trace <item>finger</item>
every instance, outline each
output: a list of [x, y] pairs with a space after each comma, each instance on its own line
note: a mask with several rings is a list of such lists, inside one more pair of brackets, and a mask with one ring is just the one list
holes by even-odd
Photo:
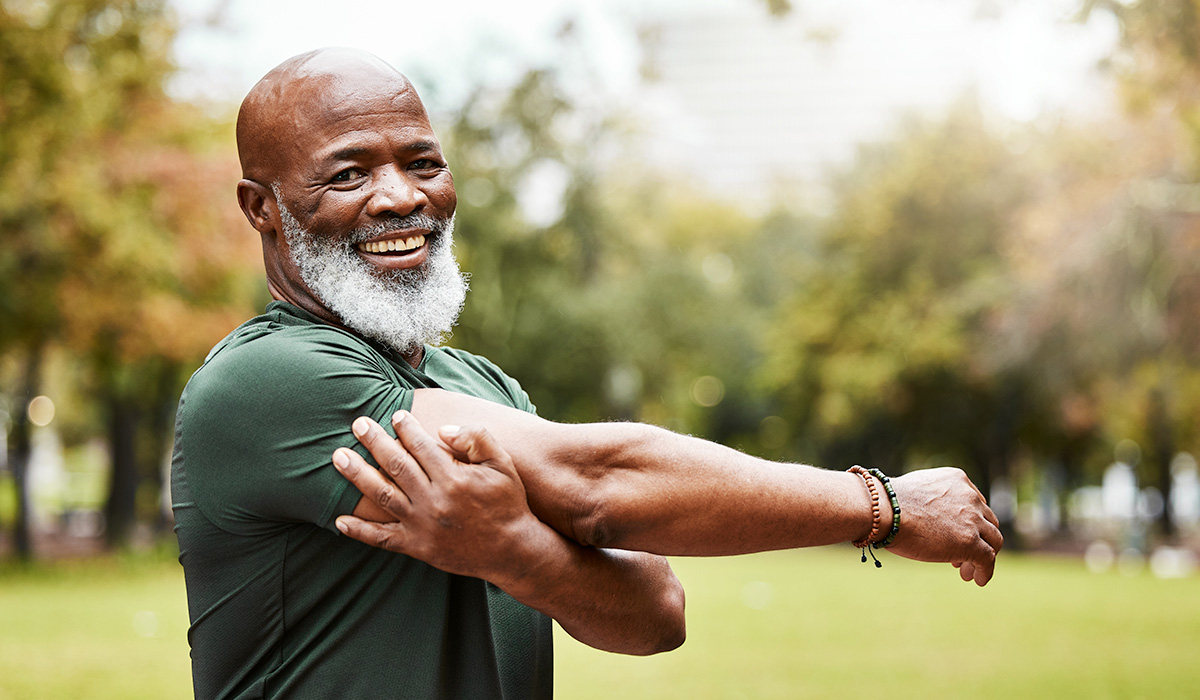
[[448, 425], [439, 429], [439, 435], [450, 448], [462, 454], [469, 463], [489, 466], [504, 473], [514, 473], [515, 471], [511, 466], [511, 458], [484, 426], [476, 425], [463, 427]]
[[407, 490], [415, 491], [430, 482], [430, 477], [401, 443], [394, 439], [374, 420], [364, 416], [356, 419], [351, 426], [354, 435], [372, 455], [384, 471], [401, 487]]
[[333, 461], [335, 468], [361, 492], [364, 496], [387, 512], [399, 517], [407, 513], [412, 503], [407, 493], [386, 477], [378, 470], [372, 467], [357, 453], [347, 448], [340, 448], [334, 452]]
[[1000, 526], [998, 519], [993, 510], [987, 505], [985, 500], [983, 507], [983, 515], [987, 521], [997, 528]]
[[975, 567], [973, 563], [969, 562], [961, 562], [958, 573], [963, 581], [971, 581], [975, 575]]
[[992, 548], [993, 552], [999, 552], [1003, 545], [1004, 540], [1003, 535], [996, 522], [982, 528], [980, 533], [985, 542]]
[[393, 426], [402, 445], [419, 464], [431, 480], [438, 480], [453, 463], [453, 459], [447, 452], [423, 427], [409, 412], [401, 410], [393, 414]]
[[974, 575], [974, 579], [977, 585], [981, 587], [986, 585], [992, 578], [994, 571], [994, 559], [989, 565], [980, 565], [975, 567]]
[[408, 541], [407, 532], [401, 523], [394, 523], [382, 524], [363, 520], [353, 516], [346, 515], [338, 517], [335, 523], [338, 530], [348, 537], [372, 546], [394, 552], [404, 554], [408, 554], [407, 547]]
[[[978, 558], [969, 563], [972, 568], [972, 577], [978, 586], [983, 586], [987, 584], [993, 576], [995, 563], [995, 549], [988, 545], [981, 539], [980, 544], [981, 551]], [[971, 580], [965, 577], [964, 580]]]

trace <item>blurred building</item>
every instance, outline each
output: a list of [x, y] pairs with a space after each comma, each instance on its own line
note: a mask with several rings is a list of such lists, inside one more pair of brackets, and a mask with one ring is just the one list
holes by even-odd
[[654, 125], [645, 146], [654, 163], [691, 172], [720, 195], [762, 199], [774, 184], [819, 183], [830, 169], [852, 161], [857, 144], [889, 138], [903, 116], [936, 117], [970, 91], [997, 120], [1027, 121], [1056, 108], [1091, 113], [1106, 102], [1107, 89], [1095, 67], [1115, 39], [1115, 30], [1098, 18], [1086, 27], [1059, 19], [1068, 3], [1058, 1], [1031, 3], [845, 2], [810, 0], [782, 18], [770, 16], [762, 2], [702, 3], [695, 9], [668, 11], [638, 20], [645, 90], [642, 102]]

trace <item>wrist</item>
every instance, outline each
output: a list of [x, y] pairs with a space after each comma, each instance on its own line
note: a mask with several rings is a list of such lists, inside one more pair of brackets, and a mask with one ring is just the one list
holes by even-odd
[[901, 516], [901, 510], [898, 499], [890, 478], [878, 469], [871, 469], [867, 472], [879, 481], [879, 485], [882, 489], [880, 511], [882, 518], [879, 535], [871, 542], [875, 548], [890, 546], [894, 541], [899, 531]]
[[547, 578], [553, 575], [551, 567], [556, 566], [562, 545], [559, 534], [534, 516], [530, 515], [511, 531], [507, 547], [497, 543], [495, 553], [499, 558], [493, 575], [485, 578], [513, 597], [523, 602], [545, 584]]
[[866, 496], [866, 506], [858, 510], [863, 523], [860, 535], [852, 540], [853, 547], [864, 548], [882, 539], [885, 533], [884, 526], [884, 504], [887, 498], [883, 496], [882, 482], [876, 477], [860, 466], [856, 464], [848, 470], [858, 482], [859, 491]]

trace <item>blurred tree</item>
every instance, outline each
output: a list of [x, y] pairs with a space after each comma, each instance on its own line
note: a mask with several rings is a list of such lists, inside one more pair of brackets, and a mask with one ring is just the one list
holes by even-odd
[[238, 174], [237, 164], [227, 148], [229, 128], [210, 128], [187, 107], [164, 100], [138, 106], [138, 118], [126, 132], [111, 137], [95, 179], [104, 186], [80, 192], [78, 201], [96, 215], [87, 224], [92, 239], [93, 263], [65, 278], [58, 291], [63, 310], [64, 343], [88, 363], [91, 390], [106, 409], [108, 438], [112, 455], [112, 482], [106, 510], [107, 534], [111, 545], [123, 543], [138, 513], [139, 483], [148, 486], [142, 499], [161, 525], [164, 521], [158, 505], [175, 404], [184, 380], [211, 345], [265, 300], [257, 238], [247, 231], [231, 196]]
[[1002, 250], [1014, 213], [1029, 195], [1020, 162], [985, 127], [977, 108], [964, 102], [944, 123], [912, 126], [896, 142], [863, 151], [859, 165], [837, 184], [838, 201], [818, 253], [797, 274], [800, 280], [796, 296], [780, 308], [770, 335], [765, 381], [780, 394], [791, 423], [802, 427], [802, 440], [830, 466], [866, 462], [897, 471], [934, 459], [961, 464], [984, 486], [1008, 471], [1019, 436], [1038, 411], [1032, 385], [1017, 369], [991, 364], [989, 350], [995, 311], [1011, 292]]
[[1108, 12], [1117, 19], [1120, 29], [1120, 44], [1107, 62], [1110, 69], [1121, 82], [1128, 106], [1133, 114], [1140, 115], [1162, 108], [1174, 113], [1186, 130], [1189, 142], [1186, 154], [1191, 175], [1195, 176], [1200, 168], [1200, 82], [1200, 4], [1195, 0], [1082, 0], [1080, 16], [1084, 21], [1096, 12]]
[[[0, 229], [6, 243], [0, 251], [0, 308], [6, 321], [0, 331], [0, 353], [22, 356], [23, 387], [36, 387], [38, 361], [49, 344], [64, 344], [91, 368], [89, 383], [106, 409], [113, 477], [107, 506], [110, 543], [121, 543], [133, 521], [138, 474], [158, 476], [169, 433], [169, 407], [178, 391], [182, 370], [245, 314], [247, 298], [256, 294], [243, 279], [254, 249], [232, 241], [233, 228], [212, 205], [217, 184], [228, 189], [237, 175], [229, 155], [215, 158], [207, 147], [216, 132], [202, 113], [174, 104], [163, 92], [173, 31], [164, 3], [153, 0], [63, 0], [47, 2], [5, 2], [0, 7], [0, 82], [5, 88], [0, 120]], [[24, 389], [18, 393], [13, 430], [14, 472], [23, 491], [21, 472], [28, 459], [27, 425], [20, 419]], [[21, 513], [15, 539], [18, 552], [29, 554], [25, 511]], [[156, 447], [140, 451], [136, 444], [149, 442]]]
[[[1140, 0], [1133, 2], [1086, 0], [1080, 4], [1083, 20], [1098, 12], [1108, 12], [1118, 20], [1121, 42], [1107, 63], [1122, 88], [1130, 121], [1117, 139], [1124, 181], [1112, 201], [1119, 210], [1101, 240], [1107, 249], [1094, 258], [1092, 287], [1106, 287], [1107, 332], [1115, 341], [1114, 372], [1101, 383], [1110, 430], [1121, 431], [1112, 438], [1135, 437], [1146, 449], [1140, 476], [1170, 498], [1172, 460], [1177, 450], [1196, 449], [1200, 406], [1186, 387], [1194, 386], [1200, 363], [1196, 344], [1200, 329], [1200, 317], [1196, 312], [1197, 276], [1200, 272], [1200, 116], [1200, 4], [1193, 0]], [[1162, 509], [1162, 525], [1169, 535], [1176, 529], [1169, 509]]]
[[[643, 166], [630, 170], [629, 131], [612, 110], [589, 110], [564, 89], [557, 71], [533, 70], [508, 91], [480, 88], [454, 116], [444, 135], [460, 195], [457, 221], [463, 266], [472, 272], [473, 291], [453, 342], [492, 359], [522, 381], [544, 415], [561, 420], [640, 418], [722, 438], [742, 430], [749, 419], [717, 408], [749, 395], [755, 349], [752, 338], [768, 303], [758, 271], [744, 267], [757, 262], [759, 225], [732, 205], [716, 203]], [[719, 394], [695, 398], [694, 384], [705, 377], [720, 383]]]

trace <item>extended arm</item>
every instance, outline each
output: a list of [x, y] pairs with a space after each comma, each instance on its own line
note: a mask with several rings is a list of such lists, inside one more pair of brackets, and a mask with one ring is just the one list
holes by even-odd
[[[439, 390], [418, 390], [411, 411], [428, 428], [482, 422], [510, 455], [525, 487], [532, 512], [560, 532], [580, 543], [672, 555], [724, 555], [852, 541], [864, 537], [871, 528], [869, 497], [859, 477], [848, 473], [764, 461], [713, 443], [641, 424], [621, 423], [562, 425], [482, 400]], [[993, 574], [995, 557], [1003, 542], [995, 517], [980, 493], [959, 469], [930, 469], [905, 474], [892, 480], [903, 510], [902, 528], [890, 551], [907, 558], [958, 565], [963, 578], [984, 586]]]
[[399, 443], [368, 418], [359, 418], [352, 427], [358, 439], [370, 447], [390, 480], [371, 467], [356, 453], [343, 447], [334, 454], [334, 465], [366, 494], [354, 512], [358, 518], [339, 518], [338, 527], [354, 538], [371, 521], [384, 521], [382, 538], [370, 544], [417, 558], [445, 571], [489, 580], [523, 603], [553, 617], [571, 635], [595, 648], [633, 654], [647, 654], [672, 649], [682, 643], [684, 635], [683, 591], [664, 558], [641, 553], [595, 549], [571, 541], [535, 517], [529, 509], [524, 489], [510, 458], [481, 427], [440, 431], [443, 442], [456, 454], [451, 454], [410, 417], [400, 411], [394, 424]]

